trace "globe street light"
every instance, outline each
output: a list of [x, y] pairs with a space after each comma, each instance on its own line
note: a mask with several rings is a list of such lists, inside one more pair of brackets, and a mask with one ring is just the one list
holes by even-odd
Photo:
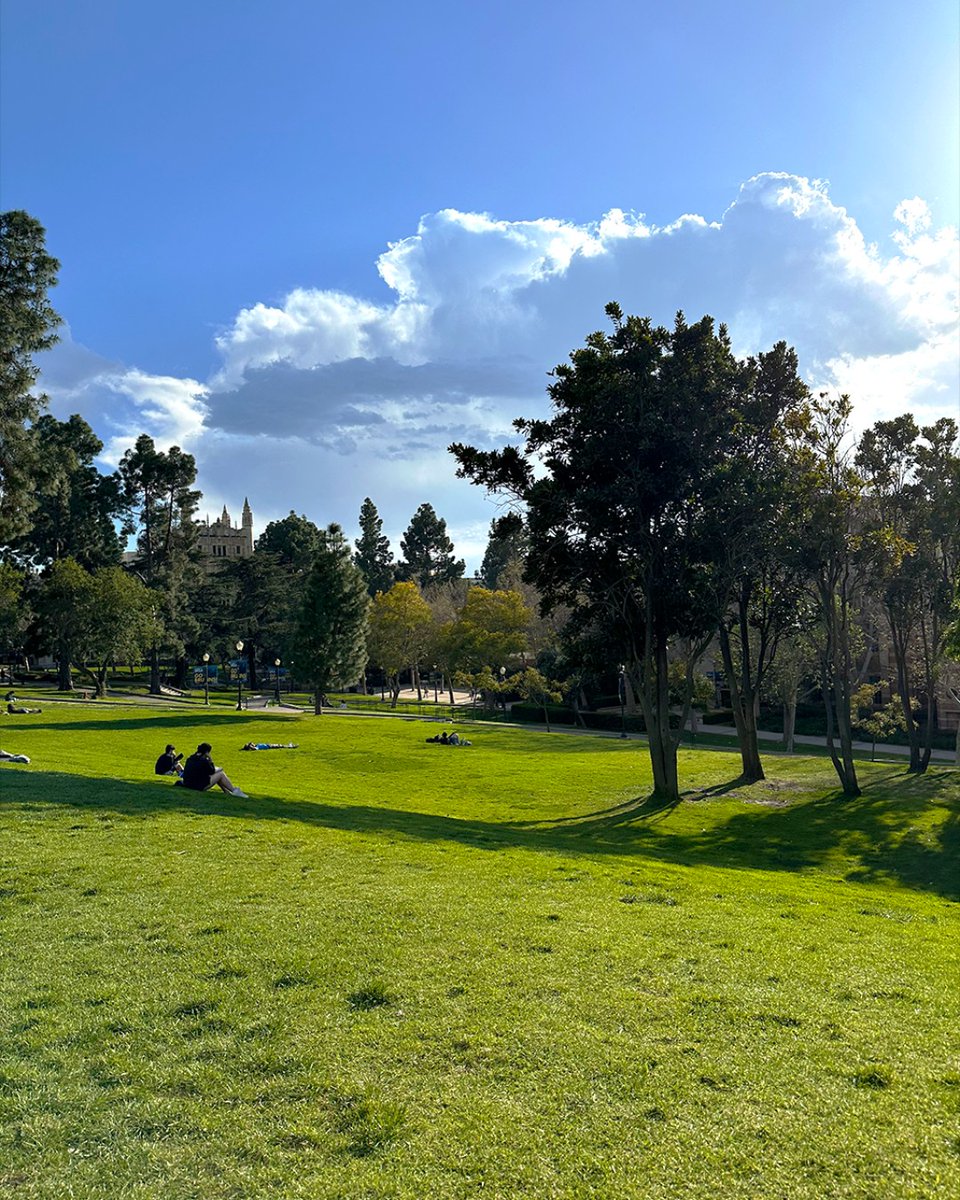
[[626, 669], [624, 665], [619, 665], [619, 695], [621, 711], [621, 732], [620, 736], [623, 740], [627, 738], [627, 734], [625, 726], [625, 709], [626, 687], [626, 678], [625, 673]]
[[280, 668], [281, 660], [278, 656], [274, 661], [275, 671], [275, 696], [276, 704], [279, 706], [281, 702], [280, 695]]
[[[242, 685], [243, 681], [242, 668], [242, 663], [238, 662], [237, 672], [238, 676], [238, 693], [237, 710], [241, 712], [243, 708], [242, 699]], [[244, 648], [244, 641], [238, 640], [236, 644], [238, 659]]]
[[209, 706], [209, 681], [208, 666], [210, 658], [210, 654], [206, 652], [202, 655], [204, 679], [204, 692], [205, 698], [204, 700], [205, 706]]

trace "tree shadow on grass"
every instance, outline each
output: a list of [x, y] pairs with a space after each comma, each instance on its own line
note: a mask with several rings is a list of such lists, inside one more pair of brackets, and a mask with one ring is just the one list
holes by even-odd
[[[284, 821], [349, 832], [390, 835], [424, 841], [450, 841], [484, 850], [518, 848], [591, 857], [634, 854], [679, 865], [786, 871], [818, 868], [838, 851], [852, 866], [846, 877], [853, 881], [890, 881], [955, 900], [960, 899], [957, 858], [960, 847], [960, 818], [956, 781], [946, 773], [918, 778], [892, 772], [875, 780], [874, 791], [884, 788], [886, 795], [865, 795], [853, 800], [834, 795], [773, 808], [754, 803], [697, 831], [679, 830], [665, 820], [677, 806], [647, 797], [571, 819], [538, 823], [483, 820], [331, 800], [299, 801], [266, 796], [240, 800], [220, 792], [194, 793], [157, 780], [131, 782], [3, 767], [0, 807], [28, 809], [50, 805], [136, 817], [183, 812], [250, 821]], [[940, 825], [921, 827], [917, 823], [934, 806], [945, 809]], [[732, 790], [734, 783], [710, 789], [713, 794]]]

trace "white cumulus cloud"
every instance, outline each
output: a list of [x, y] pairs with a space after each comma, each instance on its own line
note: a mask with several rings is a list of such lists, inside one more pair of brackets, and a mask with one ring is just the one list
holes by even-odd
[[[680, 308], [693, 320], [707, 312], [728, 325], [738, 354], [754, 353], [782, 339], [795, 346], [809, 383], [850, 392], [858, 425], [911, 409], [923, 420], [958, 414], [958, 239], [956, 229], [935, 229], [923, 199], [905, 199], [892, 215], [890, 235], [882, 246], [867, 242], [853, 215], [832, 199], [827, 183], [782, 173], [765, 173], [744, 182], [725, 212], [716, 217], [688, 213], [661, 227], [637, 213], [614, 208], [583, 225], [550, 216], [516, 221], [446, 208], [422, 217], [415, 231], [389, 244], [374, 266], [394, 295], [387, 304], [320, 287], [299, 287], [278, 303], [244, 307], [215, 340], [223, 362], [208, 383], [159, 376], [64, 354], [50, 394], [87, 396], [108, 428], [112, 455], [138, 430], [183, 443], [200, 455], [201, 485], [225, 494], [238, 460], [230, 445], [243, 446], [243, 461], [263, 463], [261, 515], [283, 515], [290, 507], [352, 526], [361, 499], [370, 493], [384, 512], [426, 499], [474, 541], [479, 497], [455, 479], [445, 447], [452, 440], [502, 443], [514, 417], [545, 412], [547, 372], [604, 321], [603, 305], [614, 298], [626, 309], [668, 324]], [[317, 480], [322, 481], [323, 505], [316, 504]]]

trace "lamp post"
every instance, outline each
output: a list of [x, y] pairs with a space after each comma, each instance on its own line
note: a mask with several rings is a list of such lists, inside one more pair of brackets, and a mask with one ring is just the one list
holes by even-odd
[[505, 696], [503, 690], [503, 686], [505, 682], [506, 672], [506, 668], [504, 664], [499, 668], [500, 698], [500, 704], [503, 710], [504, 714], [506, 714], [506, 705]]
[[[238, 664], [237, 672], [238, 674], [238, 693], [237, 710], [241, 712], [243, 708], [242, 701], [242, 685], [243, 681], [242, 670], [242, 664]], [[244, 648], [244, 641], [238, 640], [236, 644], [236, 650], [239, 658]]]
[[275, 696], [276, 704], [279, 706], [281, 702], [280, 695], [280, 670], [281, 660], [278, 656], [274, 661], [275, 671]]
[[204, 702], [205, 706], [209, 706], [209, 681], [208, 666], [210, 658], [210, 654], [206, 652], [202, 655], [204, 678]]
[[626, 681], [625, 674], [625, 665], [621, 664], [619, 667], [619, 695], [621, 711], [621, 732], [620, 736], [623, 740], [627, 738], [627, 734], [625, 726], [625, 685]]

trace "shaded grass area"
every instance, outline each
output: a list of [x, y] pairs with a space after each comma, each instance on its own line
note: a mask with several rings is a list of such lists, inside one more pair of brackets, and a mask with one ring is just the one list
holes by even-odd
[[[646, 757], [638, 745], [512, 730], [478, 730], [471, 751], [425, 745], [430, 725], [235, 714], [197, 721], [71, 708], [6, 725], [3, 742], [35, 760], [0, 777], [0, 1193], [32, 1197], [465, 1196], [712, 1196], [939, 1196], [960, 1183], [960, 1074], [953, 1031], [960, 1026], [957, 906], [957, 774], [943, 770], [917, 780], [888, 765], [868, 769], [862, 798], [841, 802], [822, 761], [775, 760], [767, 785], [738, 786], [734, 755], [684, 753], [685, 802], [670, 809], [649, 802]], [[202, 738], [253, 799], [186, 795], [147, 774], [167, 739], [188, 751]], [[299, 751], [241, 754], [238, 747], [251, 740], [300, 741]]]

